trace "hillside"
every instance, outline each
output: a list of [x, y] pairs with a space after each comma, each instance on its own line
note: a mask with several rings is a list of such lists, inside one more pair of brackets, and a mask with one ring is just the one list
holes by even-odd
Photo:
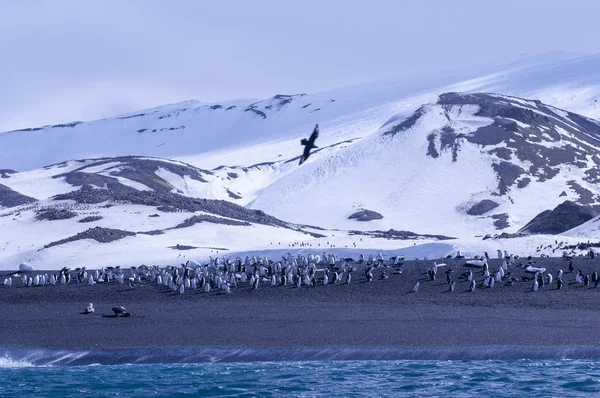
[[[600, 125], [596, 121], [534, 101], [494, 94], [468, 94], [448, 93], [440, 96], [437, 102], [422, 106], [410, 118], [394, 117], [381, 128], [379, 132], [326, 158], [318, 159], [264, 189], [249, 206], [289, 220], [315, 223], [328, 228], [408, 229], [419, 233], [426, 225], [429, 233], [442, 233], [454, 236], [470, 236], [495, 230], [515, 232], [543, 210], [554, 207], [566, 200], [595, 208], [600, 204], [597, 185], [599, 172]], [[383, 219], [360, 223], [347, 218], [359, 209], [367, 209], [383, 214]]]

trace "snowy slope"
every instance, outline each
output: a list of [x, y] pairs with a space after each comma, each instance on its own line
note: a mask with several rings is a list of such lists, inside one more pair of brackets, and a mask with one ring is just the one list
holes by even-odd
[[24, 171], [67, 160], [130, 155], [142, 155], [179, 159], [205, 169], [211, 169], [222, 165], [233, 166], [238, 165], [245, 166], [297, 156], [298, 140], [309, 133], [316, 122], [320, 123], [323, 133], [319, 139], [321, 147], [374, 134], [386, 120], [399, 113], [408, 116], [420, 104], [433, 101], [441, 92], [456, 91], [489, 91], [537, 99], [592, 117], [598, 116], [597, 100], [599, 91], [600, 55], [569, 60], [544, 59], [482, 76], [480, 71], [475, 70], [439, 77], [433, 76], [405, 79], [390, 79], [313, 94], [279, 95], [263, 100], [236, 100], [213, 104], [190, 101], [148, 109], [121, 116], [85, 123], [75, 122], [9, 132], [0, 134], [0, 167]]
[[[534, 101], [494, 94], [443, 94], [436, 103], [423, 106], [407, 119], [400, 117], [392, 118], [379, 132], [328, 157], [315, 160], [262, 190], [250, 206], [291, 221], [317, 224], [327, 228], [385, 230], [390, 228], [449, 235], [462, 237], [501, 230], [515, 232], [543, 210], [550, 209], [567, 199], [589, 206], [600, 206], [600, 190], [597, 185], [599, 172], [600, 125], [595, 121]], [[361, 223], [347, 218], [358, 209], [369, 209], [383, 214], [384, 219]], [[474, 207], [484, 201], [493, 202], [496, 207], [483, 212]]]

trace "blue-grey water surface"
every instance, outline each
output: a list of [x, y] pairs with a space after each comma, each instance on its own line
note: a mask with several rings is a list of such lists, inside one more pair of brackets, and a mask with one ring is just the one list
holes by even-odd
[[365, 360], [343, 361], [293, 361], [259, 362], [146, 364], [65, 366], [57, 365], [33, 365], [24, 361], [3, 357], [0, 361], [0, 397], [80, 397], [84, 396], [171, 397], [189, 396], [200, 397], [335, 397], [439, 396], [446, 394], [457, 397], [485, 396], [494, 397], [550, 396], [575, 397], [600, 394], [600, 360], [482, 360], [460, 361], [404, 360], [382, 361]]

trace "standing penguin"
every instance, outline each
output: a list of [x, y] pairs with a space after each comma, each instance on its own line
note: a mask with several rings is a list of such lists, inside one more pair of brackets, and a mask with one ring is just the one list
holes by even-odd
[[414, 285], [413, 284], [412, 292], [416, 293], [418, 290], [420, 284], [419, 281], [416, 281]]

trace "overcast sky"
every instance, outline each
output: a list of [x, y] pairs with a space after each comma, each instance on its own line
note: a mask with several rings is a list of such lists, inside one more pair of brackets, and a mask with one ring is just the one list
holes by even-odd
[[236, 98], [263, 98], [279, 93], [313, 92], [411, 72], [439, 73], [466, 65], [507, 61], [521, 54], [561, 50], [585, 53], [600, 53], [600, 37], [597, 20], [600, 15], [600, 1], [508, 0], [493, 2], [478, 0], [427, 1], [373, 0], [313, 0], [284, 1], [280, 0], [100, 1], [48, 1], [8, 0], [0, 2], [0, 131], [75, 120], [91, 120], [143, 108], [190, 99], [210, 102]]

